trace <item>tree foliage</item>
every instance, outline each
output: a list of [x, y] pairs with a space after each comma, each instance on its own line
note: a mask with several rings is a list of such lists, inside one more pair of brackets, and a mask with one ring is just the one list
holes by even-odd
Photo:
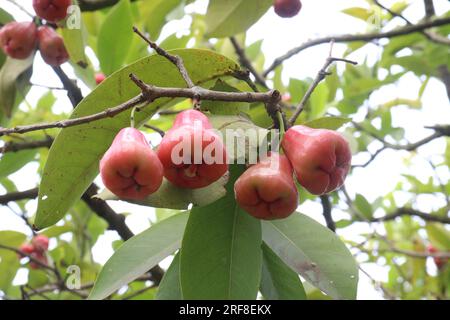
[[[429, 135], [409, 142], [410, 132], [397, 125], [397, 118], [417, 113], [426, 117], [428, 111], [423, 102], [424, 94], [444, 85], [449, 98], [435, 103], [448, 110], [450, 95], [450, 10], [435, 17], [429, 0], [423, 1], [428, 8], [417, 21], [408, 17], [408, 8], [422, 1], [395, 1], [388, 7], [377, 1], [362, 1], [358, 7], [347, 8], [340, 13], [366, 24], [367, 32], [335, 35], [331, 26], [330, 35], [300, 43], [291, 34], [292, 50], [274, 61], [267, 61], [263, 48], [264, 39], [248, 44], [247, 31], [265, 15], [273, 14], [272, 0], [209, 0], [205, 15], [192, 10], [200, 1], [186, 0], [72, 1], [80, 7], [79, 28], [69, 28], [70, 18], [59, 26], [71, 59], [63, 68], [46, 66], [46, 72], [53, 72], [61, 79], [62, 89], [30, 82], [38, 59], [14, 60], [0, 52], [0, 132], [3, 141], [0, 170], [1, 197], [0, 226], [0, 299], [256, 299], [258, 294], [267, 299], [356, 299], [359, 277], [367, 278], [388, 299], [447, 299], [450, 295], [450, 268], [447, 262], [450, 252], [450, 175], [450, 124], [422, 122]], [[281, 221], [260, 221], [246, 214], [236, 203], [233, 192], [233, 183], [245, 169], [244, 165], [231, 164], [229, 178], [202, 189], [186, 191], [164, 182], [159, 192], [137, 203], [154, 215], [145, 231], [135, 236], [127, 225], [127, 213], [113, 210], [118, 198], [97, 186], [98, 162], [120, 129], [129, 125], [132, 106], [146, 104], [135, 115], [135, 123], [155, 141], [171, 127], [176, 113], [192, 106], [189, 96], [162, 95], [146, 101], [144, 93], [130, 78], [130, 74], [157, 88], [186, 88], [186, 80], [178, 67], [159, 52], [158, 48], [182, 59], [188, 75], [195, 85], [215, 92], [259, 94], [259, 101], [202, 101], [202, 109], [208, 112], [214, 127], [219, 129], [258, 128], [264, 131], [283, 122], [263, 106], [275, 89], [282, 94], [282, 111], [286, 119], [314, 128], [325, 128], [342, 132], [351, 144], [354, 159], [348, 185], [328, 195], [318, 197], [301, 190], [299, 212]], [[358, 176], [371, 167], [389, 151], [404, 161], [403, 175], [375, 199], [358, 192]], [[332, 51], [321, 71], [306, 78], [286, 78], [285, 62], [316, 45], [330, 46], [345, 48], [339, 59]], [[27, 258], [17, 258], [19, 246], [36, 233], [34, 228], [51, 239], [49, 268], [32, 269]], [[113, 242], [114, 255], [102, 266], [93, 258], [93, 248], [109, 230], [116, 232], [121, 239]], [[420, 82], [420, 90], [405, 96], [394, 93], [391, 100], [376, 105], [374, 97], [406, 81]], [[190, 18], [189, 28], [182, 35], [165, 33], [173, 19]], [[20, 189], [21, 181], [31, 169], [40, 182], [30, 190]], [[23, 7], [0, 8], [0, 25], [14, 20], [14, 13]], [[132, 31], [133, 25], [159, 44], [153, 47]], [[388, 276], [382, 279], [365, 268], [374, 264]], [[25, 224], [19, 231], [7, 225], [15, 216]], [[29, 101], [29, 91], [36, 88], [43, 92], [38, 101]], [[369, 50], [379, 50], [376, 62], [364, 57]], [[103, 72], [108, 77], [97, 87], [94, 75]], [[57, 112], [59, 103], [72, 106], [70, 112]], [[166, 257], [173, 257], [167, 269], [158, 266]], [[95, 121], [69, 122], [99, 114]], [[388, 181], [390, 177], [379, 171], [378, 181]], [[69, 281], [79, 281], [74, 289]], [[420, 162], [420, 177], [415, 173]], [[315, 207], [317, 212], [303, 212]]]

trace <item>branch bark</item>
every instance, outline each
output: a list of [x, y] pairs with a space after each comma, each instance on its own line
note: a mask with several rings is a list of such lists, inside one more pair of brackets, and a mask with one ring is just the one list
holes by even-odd
[[2, 147], [0, 147], [0, 153], [13, 152], [17, 152], [23, 150], [33, 149], [40, 148], [49, 148], [53, 142], [53, 138], [49, 136], [47, 136], [47, 138], [42, 140], [38, 140], [22, 142], [8, 142]]
[[353, 61], [345, 59], [337, 58], [331, 56], [331, 49], [330, 52], [330, 56], [327, 58], [325, 63], [316, 76], [313, 82], [310, 86], [297, 107], [296, 110], [289, 120], [289, 125], [294, 125], [297, 119], [303, 111], [306, 104], [309, 99], [314, 91], [321, 81], [325, 79], [330, 73], [327, 71], [331, 64], [335, 62], [340, 61], [356, 65], [357, 63]]
[[328, 195], [321, 195], [320, 198], [322, 204], [323, 210], [323, 215], [325, 219], [327, 227], [331, 230], [331, 231], [336, 232], [336, 226], [334, 221], [332, 217], [332, 206]]
[[295, 48], [292, 49], [285, 54], [277, 58], [267, 70], [262, 74], [265, 78], [272, 71], [286, 60], [308, 48], [333, 41], [337, 43], [342, 43], [360, 41], [368, 42], [373, 40], [396, 37], [422, 31], [431, 28], [450, 24], [450, 17], [445, 18], [437, 19], [424, 22], [409, 26], [402, 27], [391, 31], [376, 33], [359, 34], [355, 35], [353, 34], [330, 36], [325, 37], [308, 41]]
[[[102, 9], [107, 8], [116, 4], [120, 1], [118, 0], [78, 0], [78, 3], [80, 7], [81, 11], [94, 11]], [[136, 0], [131, 0], [131, 2], [138, 1]]]
[[382, 222], [387, 221], [394, 220], [399, 217], [406, 216], [416, 216], [421, 218], [426, 221], [443, 223], [444, 224], [450, 224], [450, 219], [449, 217], [441, 216], [434, 215], [426, 213], [410, 208], [404, 207], [406, 208], [400, 208], [395, 211], [395, 212], [388, 214], [387, 215], [383, 217], [375, 218], [370, 219], [370, 222]]

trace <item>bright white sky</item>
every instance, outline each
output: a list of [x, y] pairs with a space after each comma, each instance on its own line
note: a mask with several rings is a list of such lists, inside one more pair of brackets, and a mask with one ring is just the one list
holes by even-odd
[[[275, 58], [308, 39], [333, 34], [365, 32], [367, 24], [338, 12], [346, 7], [367, 6], [367, 2], [363, 0], [342, 0], [338, 1], [318, 0], [304, 0], [302, 12], [294, 19], [281, 19], [271, 10], [255, 25], [248, 32], [247, 40], [248, 44], [264, 38], [263, 49], [267, 65]], [[385, 151], [368, 168], [356, 170], [346, 183], [348, 191], [352, 195], [357, 191], [371, 201], [393, 189], [402, 174], [409, 173], [421, 179], [430, 176], [432, 171], [425, 159], [436, 159], [436, 154], [442, 153], [445, 144], [443, 139], [438, 139], [420, 149], [421, 158], [416, 159], [408, 171], [404, 164], [401, 152]], [[412, 111], [399, 106], [393, 113], [394, 125], [402, 127], [406, 130], [408, 140], [413, 142], [431, 134], [424, 126], [448, 122], [450, 118], [450, 107], [444, 86], [438, 81], [432, 78], [423, 96], [423, 108], [419, 111]], [[330, 47], [325, 45], [307, 50], [286, 62], [284, 70], [284, 81], [292, 77], [297, 78], [314, 77], [322, 65]], [[395, 98], [416, 98], [421, 82], [413, 75], [407, 75], [399, 82], [373, 94], [370, 100], [370, 105], [377, 105]], [[135, 233], [143, 231], [150, 225], [149, 220], [154, 218], [152, 209], [121, 202], [110, 202], [111, 206], [118, 212], [133, 212], [127, 218], [126, 222]], [[20, 191], [35, 187], [39, 182], [36, 172], [38, 164], [32, 163], [10, 177], [16, 184]], [[99, 240], [93, 249], [94, 259], [103, 264], [112, 254], [111, 242], [119, 237], [114, 232], [108, 231]], [[60, 86], [59, 80], [37, 55], [32, 82], [52, 86]], [[15, 216], [7, 207], [0, 207], [0, 230], [16, 230], [29, 233], [22, 220]], [[381, 294], [374, 289], [369, 279], [361, 273], [358, 294], [358, 299], [382, 299]], [[189, 28], [190, 18], [186, 17], [181, 20], [171, 21], [162, 32], [159, 41], [174, 33], [181, 33]], [[367, 227], [358, 225], [338, 230], [341, 237], [358, 241], [362, 240], [357, 234], [370, 231]], [[298, 209], [323, 224], [320, 204], [307, 202]], [[412, 5], [404, 14], [413, 21], [423, 18], [423, 0], [412, 0]], [[381, 53], [376, 46], [368, 46], [366, 50], [360, 50], [350, 58], [362, 62], [367, 55], [372, 62]], [[70, 111], [71, 106], [64, 92], [54, 92], [58, 99], [54, 107], [55, 112]], [[387, 276], [386, 270], [376, 265], [364, 264], [363, 266], [376, 280], [385, 280]], [[425, 196], [418, 200], [418, 209], [427, 211], [441, 204]], [[28, 16], [22, 13], [6, 1], [2, 1], [2, 7], [13, 13], [15, 18], [20, 21], [29, 20]], [[206, 12], [207, 0], [201, 0], [185, 8], [189, 12]], [[47, 91], [34, 86], [26, 98], [33, 103]], [[450, 9], [450, 3], [445, 0], [435, 0], [436, 9], [438, 15]], [[450, 179], [448, 168], [438, 173], [443, 181]], [[30, 201], [27, 209], [30, 214], [35, 213], [36, 201]], [[337, 44], [335, 48], [335, 57], [343, 52], [345, 46]], [[348, 217], [346, 213], [333, 212], [335, 220]], [[29, 11], [33, 12], [30, 1], [20, 1]], [[363, 156], [354, 158], [354, 163], [363, 163], [367, 158]], [[22, 282], [25, 270], [17, 277], [16, 282]], [[68, 64], [63, 67], [70, 74], [74, 74]], [[396, 1], [381, 1], [388, 6]], [[162, 265], [166, 268], [170, 261], [165, 260]], [[405, 201], [400, 193], [397, 201]], [[370, 146], [375, 150], [379, 145], [374, 144]], [[354, 120], [361, 120], [361, 113]], [[83, 88], [86, 94], [89, 89]]]

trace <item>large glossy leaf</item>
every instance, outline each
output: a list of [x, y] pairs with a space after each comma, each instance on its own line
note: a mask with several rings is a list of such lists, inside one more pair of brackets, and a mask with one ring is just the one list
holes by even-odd
[[331, 231], [314, 220], [302, 214], [296, 213], [286, 219], [267, 222], [267, 221], [262, 222], [263, 238], [264, 242], [290, 267], [301, 275], [308, 281], [335, 299], [355, 299], [358, 280], [358, 267], [353, 257], [342, 241]]
[[[19, 267], [19, 260], [16, 253], [12, 251], [0, 248], [0, 290], [6, 292], [11, 285], [14, 278]], [[0, 231], [0, 244], [18, 248], [25, 240], [26, 236], [21, 233], [13, 231]]]
[[[206, 187], [197, 189], [185, 189], [177, 187], [165, 179], [164, 180], [161, 186], [157, 191], [143, 200], [130, 201], [136, 204], [144, 205], [157, 208], [162, 208], [184, 210], [188, 209], [190, 204], [201, 206], [205, 206], [215, 201], [226, 195], [226, 191], [224, 186], [228, 180], [228, 176], [224, 175], [223, 177], [214, 183]], [[98, 198], [105, 200], [119, 200], [115, 195], [108, 190], [106, 190], [98, 195]]]
[[264, 13], [273, 5], [273, 0], [211, 0], [209, 3], [208, 10], [206, 16], [206, 22], [207, 28], [206, 33], [208, 37], [215, 37], [220, 38], [235, 35], [244, 32], [261, 18]]
[[301, 281], [297, 273], [290, 268], [264, 243], [262, 247], [263, 251], [263, 256], [262, 273], [260, 289], [263, 296], [269, 300], [306, 300], [306, 294]]
[[[61, 28], [62, 38], [63, 36], [65, 46], [69, 54], [71, 60], [79, 66], [84, 68], [88, 66], [88, 61], [85, 53], [86, 39], [86, 32], [82, 16], [78, 17], [76, 22], [80, 24], [79, 26], [74, 26], [63, 28]], [[69, 19], [73, 19], [71, 16]]]
[[164, 25], [166, 21], [166, 16], [180, 4], [182, 0], [144, 0], [139, 2], [139, 10], [146, 27], [147, 31], [152, 39], [157, 40]]
[[254, 218], [239, 208], [235, 202], [233, 188], [234, 182], [244, 169], [240, 166], [232, 166], [230, 172], [230, 181], [227, 187], [227, 196], [210, 205], [203, 207], [196, 207], [192, 209], [183, 239], [180, 260], [180, 274], [182, 295], [184, 299], [256, 299], [260, 280], [262, 257], [261, 247], [261, 230], [260, 221]]
[[0, 111], [4, 117], [10, 118], [15, 104], [16, 98], [16, 82], [22, 74], [24, 74], [33, 64], [34, 54], [27, 59], [23, 60], [19, 60], [13, 59], [8, 57], [2, 67], [0, 71]]
[[[240, 102], [232, 102], [210, 101], [206, 101], [202, 103], [202, 109], [211, 112], [212, 114], [225, 115], [229, 115], [238, 114], [242, 112], [245, 112], [249, 110], [249, 104]], [[212, 90], [226, 92], [239, 92], [239, 90], [219, 79], [211, 89]]]
[[11, 153], [7, 153], [3, 155], [0, 159], [0, 178], [5, 177], [15, 172], [20, 169], [29, 162], [33, 160], [38, 150], [22, 150], [22, 151]]
[[182, 296], [180, 284], [180, 253], [177, 253], [174, 258], [171, 264], [164, 275], [159, 286], [158, 291], [156, 295], [156, 300], [182, 300]]
[[124, 243], [105, 264], [100, 273], [90, 294], [89, 299], [94, 300], [104, 299], [116, 290], [137, 278], [149, 270], [166, 257], [171, 254], [179, 248], [188, 217], [188, 213], [182, 213], [171, 217], [159, 223], [152, 226], [140, 234], [133, 237]]
[[[61, 219], [74, 202], [80, 197], [98, 173], [98, 163], [103, 153], [107, 150], [115, 136], [120, 129], [129, 125], [130, 110], [114, 117], [78, 126], [63, 129], [56, 138], [51, 148], [44, 170], [39, 192], [39, 198], [37, 215], [34, 223], [39, 228], [50, 226]], [[140, 91], [129, 79], [129, 74], [133, 72], [139, 76], [142, 80], [155, 85], [169, 87], [184, 87], [185, 85], [177, 69], [165, 59], [159, 56], [151, 56], [138, 61], [109, 77], [78, 105], [70, 118], [75, 118], [99, 112], [107, 108], [118, 105], [137, 95]], [[204, 50], [187, 49], [171, 51], [182, 57], [193, 81], [200, 84], [205, 81], [227, 74], [239, 68], [234, 62], [218, 54]], [[136, 114], [136, 123], [141, 123], [153, 115], [157, 109], [164, 107], [171, 99], [158, 99], [140, 112]]]
[[132, 31], [133, 23], [133, 19], [129, 0], [122, 0], [112, 8], [102, 25], [99, 33], [97, 46], [98, 56], [102, 70], [105, 74], [109, 75], [121, 67], [127, 56], [134, 35]]

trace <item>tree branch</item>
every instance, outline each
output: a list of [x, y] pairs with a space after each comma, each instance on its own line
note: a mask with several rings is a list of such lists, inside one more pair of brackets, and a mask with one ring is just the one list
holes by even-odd
[[[450, 40], [447, 38], [435, 33], [429, 31], [423, 30], [424, 31], [420, 31], [426, 38], [433, 42], [446, 45], [450, 45]], [[383, 5], [377, 0], [373, 0], [376, 5], [385, 10], [394, 17], [398, 17], [404, 21], [409, 25], [413, 25], [413, 23], [403, 15], [396, 12], [388, 8]], [[433, 6], [432, 1], [431, 4]]]
[[426, 18], [428, 19], [432, 17], [436, 14], [434, 5], [433, 0], [424, 0], [424, 4], [425, 8]]
[[64, 87], [67, 91], [67, 94], [71, 102], [74, 107], [80, 103], [83, 98], [83, 96], [80, 89], [73, 80], [70, 79], [61, 68], [60, 66], [54, 66], [53, 69], [61, 81]]
[[330, 200], [328, 195], [321, 195], [320, 198], [322, 204], [323, 210], [323, 215], [325, 219], [327, 227], [331, 230], [331, 231], [336, 232], [336, 226], [334, 221], [332, 217], [332, 208]]
[[348, 63], [355, 65], [358, 63], [357, 62], [345, 59], [332, 57], [332, 53], [333, 41], [331, 41], [330, 53], [324, 64], [316, 76], [313, 82], [310, 86], [297, 107], [296, 110], [289, 120], [289, 125], [294, 125], [297, 119], [303, 111], [306, 104], [309, 99], [314, 91], [321, 81], [325, 79], [327, 75], [331, 74], [327, 71], [329, 66], [335, 62], [340, 61]]
[[450, 72], [447, 66], [446, 65], [442, 65], [438, 67], [438, 71], [439, 77], [444, 84], [446, 89], [447, 95], [450, 101]]
[[157, 87], [150, 85], [144, 84], [132, 74], [131, 78], [145, 86], [145, 94], [141, 94], [115, 107], [106, 109], [102, 112], [78, 118], [62, 120], [54, 122], [48, 123], [19, 126], [12, 128], [4, 128], [0, 129], [0, 136], [16, 133], [21, 134], [34, 131], [53, 128], [65, 128], [88, 123], [115, 116], [138, 105], [150, 102], [162, 97], [175, 98], [188, 98], [215, 101], [240, 102], [246, 102], [250, 103], [257, 102], [271, 103], [279, 96], [279, 92], [275, 90], [270, 91], [266, 93], [244, 92], [223, 92], [210, 90], [198, 87], [190, 88], [171, 88]]
[[406, 208], [399, 208], [394, 212], [378, 218], [374, 218], [370, 219], [370, 222], [383, 222], [387, 221], [394, 220], [399, 217], [406, 216], [416, 216], [421, 218], [426, 221], [437, 222], [445, 224], [450, 224], [450, 219], [449, 217], [441, 216], [434, 215], [426, 213], [410, 208], [404, 207]]
[[48, 138], [41, 140], [30, 141], [22, 142], [6, 142], [4, 146], [0, 148], [0, 153], [13, 152], [15, 152], [23, 150], [33, 149], [46, 147], [46, 148], [50, 147], [53, 142], [53, 138], [49, 136], [46, 137]]
[[7, 205], [9, 202], [22, 200], [29, 199], [35, 199], [38, 195], [38, 188], [35, 188], [24, 191], [18, 192], [14, 192], [3, 195], [0, 195], [0, 204], [3, 205]]
[[[118, 0], [78, 0], [78, 3], [80, 7], [81, 11], [94, 11], [106, 8], [114, 5], [118, 3], [120, 1]], [[129, 0], [133, 2], [137, 0]]]
[[286, 60], [308, 48], [333, 41], [338, 43], [342, 43], [360, 41], [366, 41], [366, 42], [379, 39], [396, 37], [422, 31], [431, 28], [450, 24], [450, 16], [445, 18], [437, 19], [424, 22], [409, 26], [402, 27], [391, 31], [376, 33], [359, 34], [355, 35], [353, 34], [330, 36], [325, 37], [308, 41], [297, 47], [292, 49], [285, 54], [277, 58], [267, 70], [262, 74], [265, 78], [272, 71]]
[[194, 88], [195, 84], [190, 77], [187, 70], [184, 65], [182, 58], [178, 56], [170, 54], [148, 38], [135, 27], [133, 27], [133, 31], [137, 34], [154, 50], [155, 50], [157, 54], [163, 56], [176, 66], [178, 69], [188, 88]]
[[410, 143], [402, 145], [394, 144], [387, 142], [376, 134], [366, 129], [363, 126], [353, 121], [352, 122], [355, 128], [366, 133], [375, 139], [383, 143], [384, 148], [388, 148], [396, 150], [414, 151], [415, 150], [423, 145], [424, 145], [435, 139], [445, 136], [450, 136], [450, 125], [442, 126], [427, 127], [427, 128], [435, 130], [435, 132], [429, 136], [422, 139], [414, 143]]
[[249, 70], [250, 73], [255, 77], [256, 83], [257, 83], [267, 88], [269, 88], [268, 87], [265, 80], [256, 70], [253, 66], [251, 62], [247, 57], [245, 53], [245, 51], [239, 44], [237, 40], [233, 35], [230, 39], [230, 40], [233, 46], [242, 66]]

